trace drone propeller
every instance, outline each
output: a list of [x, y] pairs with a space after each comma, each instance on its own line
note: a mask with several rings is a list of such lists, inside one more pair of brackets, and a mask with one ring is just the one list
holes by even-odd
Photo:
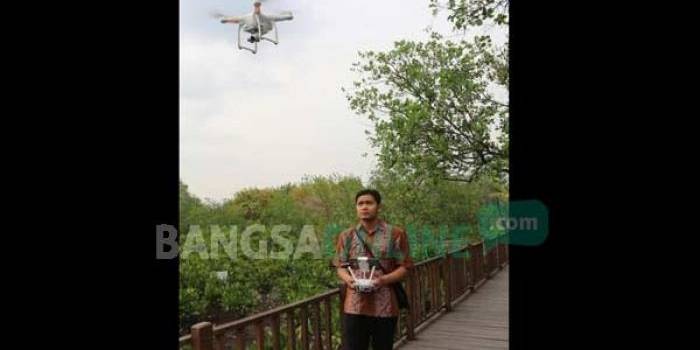
[[[258, 0], [264, 5], [262, 11], [267, 14], [286, 15], [292, 15], [292, 13], [296, 15], [304, 13], [304, 11], [296, 6], [294, 5], [300, 5], [295, 2], [286, 1], [280, 0]], [[281, 7], [283, 10], [278, 9]]]
[[225, 17], [225, 15], [218, 11], [211, 11], [209, 14], [209, 16], [215, 19], [220, 19], [224, 17]]
[[[213, 10], [209, 12], [209, 17], [213, 18], [217, 20], [221, 21], [221, 23], [238, 23], [249, 15], [247, 14], [242, 14], [231, 16], [225, 14], [218, 10]], [[293, 17], [292, 12], [287, 9], [284, 11], [277, 11], [266, 9], [262, 10], [264, 14], [277, 18], [280, 20], [291, 20]], [[262, 4], [267, 4], [271, 2], [275, 3], [278, 0], [256, 0], [251, 2], [254, 5], [259, 3]]]
[[[221, 12], [222, 11], [216, 10], [212, 10], [211, 12], [210, 10], [209, 16], [215, 19], [220, 19], [224, 17], [229, 17]], [[262, 4], [265, 4], [270, 2], [270, 0], [253, 0], [255, 1], [251, 1], [251, 6], [258, 2]]]

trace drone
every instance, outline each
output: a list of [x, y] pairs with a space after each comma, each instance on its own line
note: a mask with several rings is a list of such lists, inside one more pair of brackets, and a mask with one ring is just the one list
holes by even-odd
[[[378, 259], [371, 259], [367, 257], [359, 257], [353, 260], [356, 262], [357, 272], [353, 272], [351, 264], [347, 264], [346, 267], [348, 270], [355, 283], [356, 290], [361, 293], [372, 293], [375, 289], [375, 285], [373, 279], [375, 268], [378, 264]], [[368, 278], [367, 276], [367, 271], [370, 271]], [[371, 271], [370, 267], [371, 264]]]
[[[237, 45], [240, 50], [247, 50], [255, 54], [257, 54], [258, 44], [261, 40], [265, 40], [274, 43], [276, 46], [279, 42], [276, 22], [283, 21], [292, 20], [294, 15], [289, 11], [285, 11], [278, 14], [263, 14], [261, 11], [261, 5], [262, 1], [253, 1], [254, 11], [250, 14], [238, 16], [226, 16], [219, 14], [214, 14], [214, 17], [219, 18], [221, 23], [226, 24], [230, 23], [235, 24], [239, 24]], [[247, 40], [253, 47], [244, 46], [241, 42], [241, 35], [242, 31], [251, 35]], [[271, 31], [274, 31], [274, 39], [263, 36]]]

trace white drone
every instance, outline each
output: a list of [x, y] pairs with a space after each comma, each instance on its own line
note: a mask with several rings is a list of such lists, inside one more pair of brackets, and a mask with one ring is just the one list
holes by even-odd
[[373, 263], [370, 273], [368, 278], [366, 273], [369, 269], [369, 261], [368, 257], [357, 257], [358, 268], [358, 274], [355, 274], [352, 269], [348, 264], [347, 268], [355, 283], [356, 288], [358, 292], [367, 293], [371, 293], [375, 287], [374, 282], [372, 278], [376, 267]]
[[[285, 11], [278, 14], [263, 14], [261, 11], [261, 1], [254, 1], [254, 11], [250, 14], [238, 16], [226, 16], [219, 14], [214, 14], [214, 17], [219, 18], [222, 23], [226, 24], [228, 23], [239, 24], [238, 35], [238, 48], [247, 50], [255, 54], [257, 51], [257, 43], [261, 40], [267, 40], [277, 45], [279, 42], [276, 22], [290, 20], [294, 19], [291, 11]], [[241, 45], [241, 32], [245, 32], [251, 34], [247, 41], [253, 44], [253, 48]], [[263, 36], [272, 30], [274, 30], [274, 39]]]

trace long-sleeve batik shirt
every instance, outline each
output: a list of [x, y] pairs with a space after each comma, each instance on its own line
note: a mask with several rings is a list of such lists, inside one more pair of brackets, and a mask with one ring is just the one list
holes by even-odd
[[[405, 230], [388, 224], [380, 220], [373, 232], [367, 232], [361, 224], [340, 233], [336, 243], [336, 253], [332, 263], [337, 267], [345, 267], [350, 260], [369, 255], [365, 250], [364, 246], [356, 235], [360, 235], [371, 249], [374, 257], [378, 259], [383, 268], [388, 274], [400, 267], [411, 268], [413, 264], [410, 253], [408, 238]], [[395, 317], [399, 315], [399, 309], [396, 295], [391, 285], [383, 286], [371, 293], [360, 293], [350, 288], [347, 289], [346, 297], [344, 303], [344, 313], [355, 314], [377, 317]], [[383, 275], [382, 271], [376, 267], [374, 273], [376, 277]]]

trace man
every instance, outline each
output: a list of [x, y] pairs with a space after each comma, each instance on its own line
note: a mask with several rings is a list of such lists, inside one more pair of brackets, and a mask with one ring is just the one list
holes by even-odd
[[[413, 265], [409, 250], [408, 239], [405, 230], [389, 224], [377, 218], [381, 207], [381, 196], [377, 190], [366, 189], [357, 193], [355, 198], [356, 210], [360, 222], [354, 227], [344, 231], [338, 237], [334, 262], [338, 276], [347, 286], [342, 318], [344, 327], [343, 338], [346, 350], [367, 350], [371, 340], [372, 350], [391, 350], [399, 312], [397, 297], [392, 284], [402, 280]], [[386, 274], [378, 267], [374, 270], [373, 285], [369, 292], [356, 290], [354, 280], [347, 268], [355, 258], [364, 257], [374, 258], [378, 260]], [[372, 252], [367, 252], [363, 240]]]

